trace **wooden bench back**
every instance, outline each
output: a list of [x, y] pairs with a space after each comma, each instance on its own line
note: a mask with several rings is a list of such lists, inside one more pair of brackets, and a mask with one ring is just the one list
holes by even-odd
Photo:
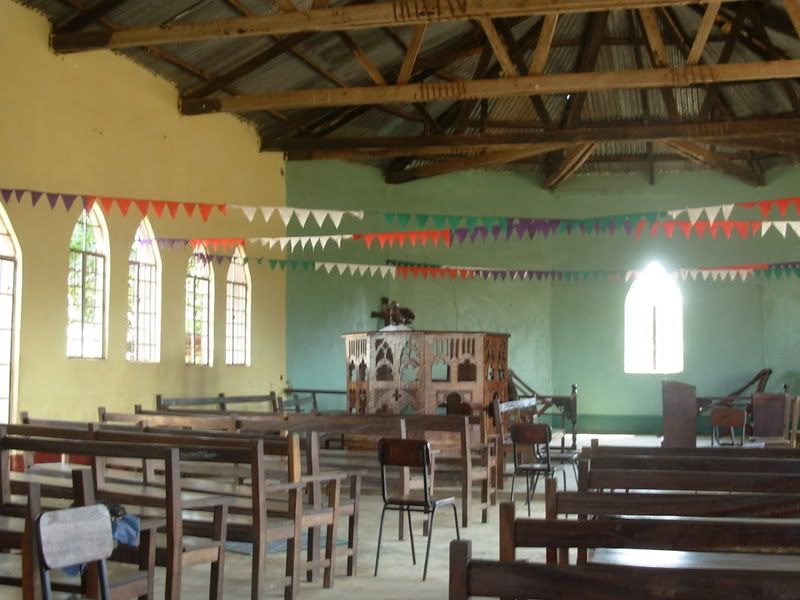
[[590, 446], [586, 446], [581, 449], [581, 458], [590, 459], [597, 456], [613, 455], [620, 456], [696, 456], [719, 457], [786, 458], [800, 458], [800, 451], [789, 448], [774, 448], [734, 447], [722, 448], [709, 446], [692, 448], [686, 447], [680, 448], [601, 445], [597, 439], [593, 439]]
[[[779, 554], [800, 554], [800, 525], [781, 522], [738, 519], [675, 519], [632, 518], [583, 520], [516, 518], [514, 503], [505, 502], [500, 504], [500, 560], [516, 560], [516, 548], [560, 549], [562, 565], [568, 555], [564, 550], [586, 548], [667, 550], [693, 552], [754, 553]], [[554, 561], [554, 554], [549, 552], [548, 561]]]
[[536, 397], [507, 401], [501, 403], [498, 399], [494, 399], [491, 406], [492, 417], [496, 432], [502, 441], [510, 439], [510, 425], [516, 422], [534, 422], [538, 414], [536, 406], [538, 401]]
[[475, 597], [498, 598], [535, 598], [539, 600], [561, 600], [565, 598], [590, 598], [594, 600], [615, 600], [633, 595], [639, 600], [727, 600], [733, 598], [796, 598], [800, 577], [799, 572], [715, 569], [634, 567], [607, 565], [569, 566], [471, 559], [471, 542], [455, 540], [450, 544], [449, 600], [465, 600]]
[[610, 516], [628, 515], [704, 517], [775, 518], [800, 518], [800, 497], [777, 494], [764, 494], [672, 493], [664, 492], [656, 494], [644, 492], [605, 493], [571, 491], [559, 492], [555, 480], [548, 479], [545, 483], [545, 518], [552, 519], [572, 515], [605, 517]]
[[264, 404], [274, 412], [279, 412], [283, 410], [283, 400], [273, 392], [266, 394], [244, 395], [227, 395], [221, 392], [217, 396], [203, 397], [166, 397], [161, 394], [156, 395], [156, 409], [161, 410], [180, 410], [201, 407], [214, 407], [219, 411], [227, 411], [229, 406], [237, 404]]
[[229, 415], [199, 415], [172, 413], [168, 414], [147, 415], [110, 412], [103, 407], [98, 407], [98, 415], [100, 423], [141, 423], [147, 426], [181, 427], [191, 429], [200, 429], [230, 431], [236, 431], [236, 418]]

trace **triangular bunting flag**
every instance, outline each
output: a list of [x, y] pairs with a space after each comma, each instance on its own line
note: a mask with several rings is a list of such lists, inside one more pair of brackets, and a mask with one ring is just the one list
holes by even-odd
[[[58, 200], [59, 194], [55, 193], [47, 193], [46, 196], [47, 196], [48, 204], [50, 205], [51, 209], [54, 209], [56, 205]], [[10, 190], [9, 189], [9, 194], [10, 194]], [[6, 202], [8, 201], [7, 199]]]
[[267, 206], [263, 206], [258, 208], [259, 209], [265, 222], [268, 223], [274, 214], [275, 210], [275, 207]]
[[151, 201], [151, 204], [157, 217], [161, 219], [165, 206], [165, 201]]
[[773, 227], [779, 232], [782, 237], [786, 238], [786, 233], [788, 222], [786, 221], [773, 221]]
[[211, 204], [199, 203], [198, 205], [198, 209], [200, 213], [201, 217], [204, 222], [208, 222], [207, 221], [210, 215], [215, 206], [215, 205]]
[[318, 227], [322, 227], [324, 223], [328, 213], [323, 210], [316, 210], [312, 209], [311, 214], [317, 224]]
[[31, 202], [33, 207], [35, 207], [43, 194], [43, 192], [39, 191], [33, 191], [33, 190], [29, 193], [31, 193]]
[[[5, 203], [9, 202], [12, 196], [13, 192], [13, 190], [4, 188], [0, 188], [0, 195]], [[50, 196], [50, 194], [47, 195]]]
[[[175, 219], [178, 213], [180, 207], [180, 203], [172, 201], [167, 201], [166, 203], [168, 211], [172, 219]], [[122, 209], [118, 201], [118, 205], [122, 211]]]
[[252, 222], [259, 207], [252, 206], [248, 206], [234, 205], [234, 207], [242, 212], [248, 222]]
[[133, 200], [136, 205], [143, 218], [147, 216], [147, 213], [149, 209], [150, 203], [148, 200]]
[[62, 201], [67, 211], [69, 212], [77, 197], [77, 196], [72, 194], [61, 194]]
[[727, 205], [722, 205], [721, 209], [723, 214], [723, 219], [728, 220], [735, 206], [734, 204], [725, 204]]
[[686, 210], [689, 218], [690, 223], [693, 225], [698, 221], [702, 214], [704, 210], [703, 208], [691, 208]]
[[290, 208], [283, 207], [279, 207], [277, 210], [284, 225], [284, 226], [288, 226], [292, 216], [294, 213], [294, 209]]
[[295, 209], [295, 215], [297, 219], [300, 224], [300, 226], [304, 228], [308, 218], [310, 214], [310, 209], [301, 209], [297, 208], [299, 209]]
[[181, 202], [183, 203], [179, 203], [183, 206], [185, 212], [188, 217], [192, 217], [194, 213], [195, 209], [197, 205], [196, 203], [186, 202]]
[[328, 216], [331, 221], [336, 229], [338, 229], [341, 223], [342, 219], [344, 215], [344, 211], [333, 210], [328, 212]]
[[707, 218], [710, 223], [713, 223], [716, 219], [722, 207], [720, 206], [711, 206], [709, 207], [705, 207], [705, 213]]
[[800, 237], [800, 221], [789, 221], [788, 224], [789, 226], [795, 234], [799, 237]]

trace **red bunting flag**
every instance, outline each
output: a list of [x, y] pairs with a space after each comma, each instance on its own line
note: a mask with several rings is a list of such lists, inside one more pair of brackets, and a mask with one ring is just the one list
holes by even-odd
[[137, 207], [143, 218], [147, 216], [147, 213], [149, 209], [150, 203], [148, 200], [134, 200]]
[[664, 230], [668, 238], [672, 239], [676, 223], [675, 221], [666, 221], [662, 223], [662, 225]]
[[131, 200], [126, 198], [114, 198], [116, 204], [123, 216], [127, 216], [131, 204]]
[[750, 227], [750, 223], [743, 221], [736, 221], [735, 226], [738, 234], [741, 239], [747, 239], [749, 234]]
[[95, 203], [98, 199], [99, 198], [91, 196], [89, 197], [83, 197], [83, 205], [84, 209], [88, 212], [91, 211]]
[[196, 207], [196, 203], [181, 203], [187, 215], [187, 216], [191, 217], [193, 214]]
[[110, 212], [114, 202], [114, 199], [109, 197], [100, 197], [99, 200], [101, 208], [107, 216]]
[[694, 226], [695, 231], [698, 237], [702, 239], [705, 235], [705, 233], [709, 225], [709, 221], [697, 221]]
[[210, 204], [206, 204], [198, 203], [197, 206], [200, 212], [201, 217], [205, 223], [207, 221], [215, 205]]
[[153, 200], [155, 201], [151, 201], [151, 204], [157, 217], [161, 219], [165, 206], [165, 201], [159, 201]]
[[711, 238], [716, 240], [718, 230], [719, 222], [715, 222], [711, 224], [710, 224], [708, 228]]
[[728, 221], [720, 221], [720, 225], [723, 229], [726, 239], [730, 240], [733, 230], [734, 226], [734, 222]]
[[766, 219], [769, 215], [772, 207], [772, 201], [766, 200], [768, 201], [760, 201], [758, 204], [762, 217]]
[[171, 218], [175, 219], [177, 215], [178, 211], [180, 207], [180, 203], [171, 201], [166, 201], [166, 204], [171, 217]]
[[785, 217], [787, 213], [789, 206], [793, 199], [789, 198], [784, 198], [786, 199], [777, 200], [776, 203], [778, 207], [779, 213], [781, 217]]
[[692, 232], [692, 225], [690, 221], [681, 221], [677, 223], [678, 227], [680, 228], [684, 236], [687, 240], [690, 239]]
[[222, 215], [227, 216], [227, 205], [225, 204], [217, 204], [216, 207], [217, 209]]

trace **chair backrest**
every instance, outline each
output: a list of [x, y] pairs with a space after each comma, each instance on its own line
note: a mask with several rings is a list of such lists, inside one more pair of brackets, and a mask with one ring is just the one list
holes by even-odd
[[741, 428], [745, 427], [746, 423], [747, 413], [745, 409], [741, 409], [725, 406], [717, 406], [712, 409], [710, 417], [712, 427], [720, 427]]
[[780, 393], [754, 393], [752, 402], [753, 408], [753, 436], [758, 437], [788, 437], [788, 431], [790, 427], [791, 407], [792, 398], [788, 394]]
[[423, 478], [423, 490], [426, 503], [430, 503], [430, 486], [431, 454], [430, 443], [425, 440], [394, 438], [381, 438], [378, 443], [378, 458], [381, 469], [381, 489], [384, 502], [386, 502], [388, 497], [386, 467], [410, 468], [421, 469]]
[[549, 425], [540, 423], [513, 423], [510, 428], [511, 437], [514, 444], [543, 445], [549, 445], [552, 437], [551, 429]]
[[110, 516], [106, 506], [96, 504], [94, 505], [51, 511], [40, 514], [37, 520], [37, 539], [40, 551], [40, 558], [44, 567], [48, 569], [57, 569], [79, 564], [107, 559], [113, 551], [113, 542]]

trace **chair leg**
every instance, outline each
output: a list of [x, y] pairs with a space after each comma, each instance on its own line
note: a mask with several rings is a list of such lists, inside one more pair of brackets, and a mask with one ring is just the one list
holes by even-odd
[[564, 490], [566, 493], [567, 489], [567, 482], [566, 469], [562, 467], [562, 473]]
[[571, 463], [575, 481], [576, 487], [577, 489], [578, 483], [578, 470], [577, 463], [574, 461]]
[[431, 513], [431, 517], [429, 523], [428, 536], [424, 566], [423, 577], [423, 581], [426, 580], [430, 550], [434, 523], [436, 510], [435, 505]]
[[98, 575], [100, 596], [101, 600], [111, 600], [111, 593], [110, 591], [107, 564], [105, 560], [98, 561]]
[[525, 475], [526, 485], [526, 496], [527, 512], [529, 518], [531, 516], [530, 503], [530, 476], [527, 472]]
[[412, 555], [412, 564], [416, 566], [415, 548], [413, 535], [413, 531], [411, 519], [411, 512], [408, 506], [406, 509], [408, 520], [408, 527], [410, 539]]
[[377, 576], [380, 554], [382, 536], [382, 532], [384, 523], [384, 519], [386, 511], [386, 506], [384, 506], [382, 510], [381, 515], [379, 530], [379, 534], [376, 555], [376, 559], [374, 571], [374, 576]]
[[454, 514], [455, 524], [456, 530], [457, 540], [460, 540], [460, 532], [458, 518], [457, 509], [455, 505], [456, 504], [451, 504]]
[[40, 567], [41, 591], [41, 595], [43, 600], [51, 600], [52, 596], [49, 571], [44, 568], [45, 567]]
[[510, 494], [510, 500], [513, 504], [514, 500], [514, 489], [516, 476], [516, 472], [515, 470], [512, 474], [512, 478]]

